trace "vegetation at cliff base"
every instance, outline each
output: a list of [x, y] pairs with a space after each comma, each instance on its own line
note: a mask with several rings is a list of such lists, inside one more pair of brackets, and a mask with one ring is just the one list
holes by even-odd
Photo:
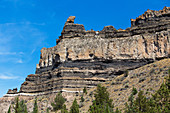
[[36, 97], [34, 104], [33, 112], [31, 113], [38, 113], [38, 107], [37, 103], [37, 99]]
[[170, 113], [170, 70], [169, 72], [169, 76], [165, 79], [165, 83], [162, 83], [162, 84], [159, 89], [155, 94], [154, 94], [150, 96], [152, 97], [148, 98], [144, 95], [144, 91], [140, 91], [137, 96], [135, 100], [134, 99], [134, 95], [138, 94], [137, 93], [137, 92], [134, 93], [135, 88], [133, 88], [132, 93], [128, 100], [130, 102], [126, 103], [125, 113]]
[[[16, 97], [15, 100], [15, 104], [14, 109], [15, 113], [28, 113], [27, 110], [27, 106], [25, 104], [24, 100], [19, 101], [19, 97]], [[12, 111], [8, 110], [9, 113]], [[9, 109], [10, 109], [10, 108], [9, 107]]]
[[61, 108], [61, 113], [69, 113], [67, 110], [66, 105], [64, 103], [62, 110]]
[[[93, 102], [94, 103], [90, 106], [89, 111], [91, 113], [114, 113], [113, 108], [114, 108], [114, 104], [113, 106], [112, 101], [114, 100], [110, 99], [109, 94], [107, 90], [104, 86], [101, 86], [101, 84], [98, 84], [97, 89], [94, 95], [95, 99]], [[119, 111], [117, 108], [117, 113], [119, 113]]]
[[10, 105], [7, 113], [11, 113], [11, 105]]
[[87, 90], [86, 87], [84, 87], [83, 92], [85, 94], [87, 94]]
[[65, 103], [65, 100], [61, 93], [58, 93], [55, 98], [54, 101], [55, 102], [50, 104], [52, 105], [54, 111], [57, 111], [63, 108], [63, 104]]
[[[97, 85], [97, 89], [95, 90], [94, 94], [94, 99], [91, 106], [89, 107], [88, 112], [89, 113], [122, 113], [120, 112], [129, 113], [170, 113], [170, 68], [168, 71], [169, 75], [165, 78], [159, 89], [153, 94], [151, 94], [146, 91], [138, 90], [134, 87], [132, 89], [131, 94], [128, 99], [128, 103], [127, 101], [124, 108], [121, 112], [118, 108], [114, 109], [114, 104], [112, 99], [110, 99], [109, 92], [108, 92], [106, 87], [105, 87], [100, 84]], [[61, 110], [60, 113], [79, 113], [83, 112], [78, 109], [81, 107], [81, 103], [87, 104], [86, 103], [86, 99], [88, 98], [84, 98], [84, 97], [88, 96], [83, 94], [87, 94], [87, 92], [86, 88], [84, 88], [80, 100], [77, 102], [76, 98], [75, 98], [69, 111], [67, 110], [67, 106], [64, 104], [66, 100], [62, 95], [61, 93], [58, 93], [54, 99], [54, 102], [50, 104], [53, 108], [54, 113], [59, 111], [57, 110]], [[17, 97], [16, 99], [15, 97], [15, 101], [14, 105], [10, 105], [8, 109], [7, 113], [12, 113], [14, 109], [14, 113], [28, 113], [27, 108], [27, 107], [24, 100], [19, 101], [19, 97]], [[30, 113], [39, 113], [38, 109], [38, 105], [37, 98], [35, 98], [33, 109], [34, 110]], [[47, 108], [45, 112], [50, 113], [52, 109]], [[127, 71], [124, 75], [128, 76], [128, 72]], [[77, 103], [80, 102], [80, 105]], [[89, 93], [92, 95], [93, 95], [93, 94]]]
[[70, 113], [79, 113], [79, 106], [76, 99], [73, 101], [73, 103], [70, 109]]

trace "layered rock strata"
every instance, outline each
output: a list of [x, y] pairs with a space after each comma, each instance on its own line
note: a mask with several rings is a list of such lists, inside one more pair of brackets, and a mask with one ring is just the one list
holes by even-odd
[[74, 16], [68, 18], [65, 24], [61, 35], [57, 41], [57, 45], [53, 47], [49, 48], [42, 48], [41, 53], [39, 64], [37, 63], [36, 74], [28, 75], [25, 81], [21, 86], [19, 93], [31, 93], [54, 92], [60, 91], [75, 92], [80, 92], [85, 87], [91, 87], [95, 86], [99, 83], [104, 82], [109, 79], [109, 78], [120, 74], [124, 71], [128, 69], [134, 69], [144, 65], [148, 63], [152, 62], [157, 59], [168, 57], [170, 56], [170, 7], [164, 7], [164, 9], [159, 11], [148, 10], [141, 16], [136, 19], [131, 19], [131, 27], [124, 30], [121, 29], [117, 30], [112, 26], [105, 26], [102, 31], [86, 31], [83, 25], [74, 23]]

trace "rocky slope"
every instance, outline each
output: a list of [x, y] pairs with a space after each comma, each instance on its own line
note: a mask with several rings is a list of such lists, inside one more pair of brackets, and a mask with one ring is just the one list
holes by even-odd
[[[139, 92], [140, 90], [144, 91], [144, 94], [148, 97], [155, 93], [160, 87], [163, 82], [164, 82], [164, 78], [168, 76], [168, 71], [170, 68], [170, 58], [166, 59], [164, 59], [141, 67], [134, 70], [130, 70], [128, 71], [128, 75], [124, 74], [122, 74], [119, 76], [115, 77], [108, 81], [102, 84], [102, 85], [106, 87], [110, 95], [110, 99], [111, 97], [113, 99], [114, 107], [117, 108], [118, 108], [123, 111], [125, 106], [126, 101], [127, 102], [130, 95], [133, 87], [135, 87], [138, 91]], [[85, 99], [84, 106], [81, 107], [82, 112], [87, 111], [88, 111], [89, 107], [94, 99], [94, 95], [96, 88], [97, 87], [95, 87], [88, 90], [88, 94], [84, 96]], [[79, 99], [80, 101], [80, 97], [76, 99]]]
[[[122, 111], [125, 106], [124, 104], [128, 101], [127, 100], [131, 93], [131, 91], [133, 87], [137, 88], [138, 91], [142, 90], [145, 91], [145, 95], [149, 96], [157, 91], [164, 80], [164, 77], [168, 76], [168, 70], [170, 67], [170, 58], [166, 58], [168, 59], [163, 59], [150, 64], [148, 64], [139, 68], [133, 70], [129, 70], [128, 73], [128, 77], [123, 74], [116, 76], [112, 78], [106, 82], [102, 83], [103, 86], [107, 87], [107, 89], [110, 94], [110, 99], [112, 97], [115, 108], [119, 107], [118, 108]], [[62, 95], [66, 98], [66, 102], [65, 103], [68, 109], [69, 109], [73, 102], [75, 98], [76, 98], [79, 104], [81, 113], [86, 112], [88, 111], [89, 107], [94, 99], [94, 95], [96, 88], [97, 87], [92, 87], [94, 88], [87, 88], [87, 94], [83, 94], [82, 92], [74, 92], [76, 93], [68, 92], [63, 92]], [[49, 108], [51, 113], [54, 113], [50, 110], [52, 110], [51, 102], [53, 102], [56, 95], [56, 93], [52, 93], [54, 94], [41, 95], [37, 96], [38, 103], [39, 107], [39, 112], [44, 113], [45, 113], [47, 108]], [[14, 106], [15, 101], [15, 97], [4, 97], [0, 99], [0, 111], [5, 111], [1, 113], [5, 113], [8, 109], [10, 105]], [[21, 101], [21, 99], [22, 99], [26, 100], [26, 104], [28, 109], [28, 113], [32, 111], [35, 99], [35, 97], [33, 96], [19, 96]], [[84, 102], [80, 102], [81, 98], [82, 94], [84, 98]]]
[[[22, 98], [28, 101], [33, 99], [36, 96], [42, 97], [45, 96], [48, 100], [52, 100], [57, 91], [58, 92], [62, 91], [66, 98], [68, 98], [68, 104], [73, 97], [77, 97], [74, 95], [80, 95], [84, 87], [90, 88], [95, 86], [99, 83], [104, 83], [116, 77], [119, 77], [113, 80], [116, 81], [125, 70], [132, 70], [128, 73], [133, 76], [133, 70], [152, 62], [165, 58], [170, 57], [170, 7], [164, 7], [164, 10], [156, 11], [148, 10], [142, 15], [135, 19], [131, 19], [131, 27], [124, 30], [121, 29], [117, 30], [112, 26], [105, 26], [102, 31], [86, 31], [83, 25], [74, 23], [75, 16], [72, 16], [67, 19], [60, 37], [56, 42], [56, 46], [49, 48], [42, 48], [40, 58], [39, 64], [37, 64], [36, 73], [34, 74], [28, 75], [24, 83], [22, 84], [19, 93], [16, 89], [12, 90], [9, 90], [7, 94], [2, 98], [0, 100], [0, 107], [2, 112], [7, 111], [7, 107], [9, 103], [11, 103], [15, 96], [19, 95], [21, 99]], [[124, 85], [123, 85], [118, 84], [125, 80], [122, 77], [122, 79], [112, 83], [117, 87], [108, 86], [111, 93], [112, 91], [119, 92], [128, 91], [123, 86], [126, 85], [131, 88], [131, 85], [135, 85], [138, 86], [138, 84], [134, 84], [128, 79]], [[122, 98], [118, 98], [123, 100], [118, 100], [114, 99], [117, 104], [114, 106], [122, 106], [124, 105], [118, 102], [123, 101], [124, 96], [128, 96], [129, 94], [123, 93]], [[144, 77], [147, 72], [144, 74], [140, 74], [140, 77]], [[169, 59], [167, 59], [165, 63], [168, 66]], [[145, 81], [146, 78], [142, 78], [142, 82]], [[81, 109], [86, 111], [87, 111], [86, 107]], [[120, 87], [123, 89], [115, 89]], [[157, 78], [162, 79], [162, 76]], [[48, 104], [44, 104], [50, 106], [47, 100]], [[1, 106], [7, 106], [5, 108]], [[117, 96], [113, 97], [117, 98]]]

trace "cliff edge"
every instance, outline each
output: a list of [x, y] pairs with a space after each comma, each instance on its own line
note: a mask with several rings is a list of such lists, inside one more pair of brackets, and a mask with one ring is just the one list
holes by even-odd
[[27, 77], [25, 82], [21, 86], [19, 93], [39, 93], [39, 94], [55, 92], [59, 91], [74, 92], [81, 92], [83, 87], [94, 87], [99, 83], [104, 82], [108, 80], [114, 76], [120, 75], [124, 70], [134, 69], [155, 61], [155, 60], [170, 57], [170, 8], [165, 6], [163, 10], [157, 11], [147, 10], [144, 14], [133, 20], [131, 19], [132, 26], [124, 30], [121, 29], [117, 30], [112, 26], [106, 26], [100, 31], [86, 31], [83, 25], [74, 23], [75, 16], [70, 16], [67, 20], [64, 26], [63, 30], [61, 34], [57, 40], [56, 46], [49, 48], [42, 48], [40, 58], [39, 65], [37, 63], [36, 74], [32, 74]]

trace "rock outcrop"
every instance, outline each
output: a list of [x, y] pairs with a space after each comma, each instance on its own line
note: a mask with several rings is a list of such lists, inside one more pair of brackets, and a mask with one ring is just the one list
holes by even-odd
[[17, 94], [18, 92], [17, 93], [17, 88], [13, 88], [15, 89], [9, 89], [7, 93], [8, 94]]
[[42, 48], [41, 53], [39, 64], [37, 63], [36, 74], [28, 75], [24, 83], [22, 84], [18, 95], [23, 95], [29, 93], [30, 95], [34, 93], [43, 94], [61, 91], [70, 92], [81, 92], [83, 87], [91, 87], [95, 86], [99, 83], [104, 82], [110, 79], [111, 77], [119, 75], [126, 70], [134, 69], [154, 61], [154, 60], [164, 58], [170, 56], [170, 7], [166, 7], [160, 11], [156, 11], [148, 10], [142, 15], [135, 19], [131, 19], [131, 27], [124, 30], [121, 29], [117, 30], [112, 26], [106, 26], [100, 31], [86, 31], [83, 25], [74, 23], [75, 16], [72, 16], [67, 19], [60, 37], [57, 40], [57, 45], [53, 47], [49, 48]]

